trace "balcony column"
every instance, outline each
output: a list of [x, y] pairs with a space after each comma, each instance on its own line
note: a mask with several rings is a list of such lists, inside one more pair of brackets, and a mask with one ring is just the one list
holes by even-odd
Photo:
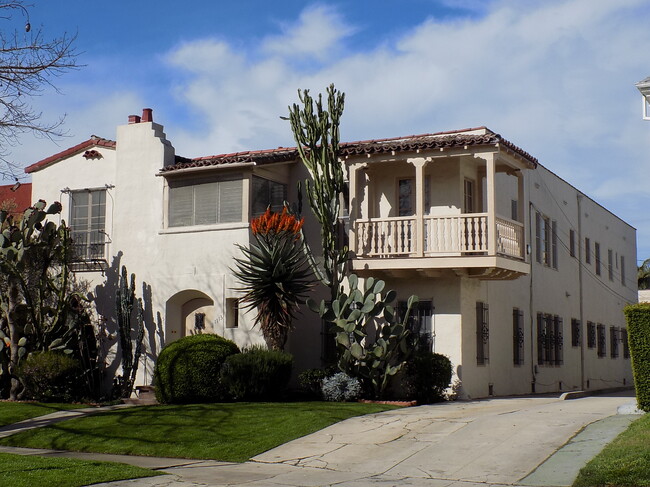
[[524, 182], [524, 176], [523, 171], [517, 171], [518, 194], [517, 215], [517, 219], [523, 226], [524, 230], [521, 237], [520, 250], [520, 257], [525, 260], [527, 259], [526, 255], [527, 241], [527, 233], [525, 230], [528, 226], [527, 218], [528, 212], [524, 210], [528, 207], [526, 202], [527, 198]]
[[416, 171], [415, 185], [416, 203], [416, 236], [415, 253], [417, 257], [422, 257], [424, 254], [424, 235], [425, 191], [425, 177], [424, 173], [427, 163], [431, 161], [431, 157], [418, 157], [416, 158], [408, 158], [407, 162], [413, 165]]
[[486, 197], [487, 205], [488, 251], [488, 255], [492, 256], [496, 256], [496, 228], [496, 206], [495, 165], [496, 154], [490, 153], [480, 157], [486, 161]]
[[367, 165], [366, 163], [357, 163], [349, 166], [349, 238], [349, 249], [352, 253], [356, 253], [357, 249], [357, 234], [356, 221], [360, 215], [360, 204], [358, 190], [358, 182], [360, 170], [365, 169]]

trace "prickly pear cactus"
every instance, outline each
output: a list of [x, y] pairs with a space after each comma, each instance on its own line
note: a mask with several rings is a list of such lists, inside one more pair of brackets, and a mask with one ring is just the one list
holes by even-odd
[[399, 321], [394, 309], [390, 304], [396, 297], [396, 292], [391, 290], [384, 293], [385, 282], [371, 277], [367, 278], [362, 289], [359, 288], [359, 281], [357, 275], [351, 274], [348, 278], [348, 292], [339, 293], [338, 298], [329, 303], [322, 301], [318, 305], [312, 300], [308, 300], [309, 307], [327, 321], [333, 323], [339, 355], [339, 368], [348, 374], [362, 379], [377, 399], [382, 397], [391, 379], [404, 365], [411, 351], [409, 338], [410, 334], [407, 325], [411, 310], [418, 302], [418, 296], [411, 296], [408, 300], [407, 311]]

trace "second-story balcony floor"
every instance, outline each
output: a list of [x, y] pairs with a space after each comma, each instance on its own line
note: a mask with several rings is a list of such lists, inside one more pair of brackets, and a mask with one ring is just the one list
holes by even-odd
[[529, 264], [525, 262], [525, 247], [524, 224], [498, 215], [495, 220], [495, 251], [489, 251], [490, 232], [488, 213], [470, 213], [450, 215], [424, 215], [421, 224], [415, 216], [364, 219], [354, 221], [354, 247], [356, 251], [351, 264], [355, 272], [372, 271], [383, 271], [389, 273], [418, 272], [425, 275], [437, 275], [444, 270], [451, 271], [458, 275], [483, 279], [514, 279], [529, 272]]

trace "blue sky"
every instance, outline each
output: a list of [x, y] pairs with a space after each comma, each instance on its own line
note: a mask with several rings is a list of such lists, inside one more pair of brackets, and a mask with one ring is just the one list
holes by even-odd
[[50, 120], [64, 113], [70, 137], [54, 142], [25, 137], [13, 151], [14, 160], [23, 167], [86, 139], [93, 134], [113, 139], [116, 125], [125, 123], [129, 114], [140, 114], [142, 107], [151, 107], [179, 154], [191, 157], [239, 150], [268, 148], [293, 144], [287, 122], [278, 119], [297, 98], [298, 87], [320, 92], [331, 82], [347, 94], [341, 134], [345, 141], [441, 131], [485, 125], [537, 157], [541, 163], [638, 228], [639, 260], [650, 256], [650, 123], [641, 121], [641, 101], [634, 83], [650, 75], [650, 0], [434, 0], [307, 2], [294, 0], [277, 2], [192, 0], [183, 4], [166, 0], [95, 2], [71, 0], [36, 0], [30, 12], [32, 26], [42, 26], [46, 34], [76, 33], [80, 62], [86, 66], [55, 81], [60, 93], [46, 92], [33, 103]]

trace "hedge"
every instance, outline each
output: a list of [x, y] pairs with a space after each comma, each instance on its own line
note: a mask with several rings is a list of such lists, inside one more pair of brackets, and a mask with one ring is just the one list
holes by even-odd
[[156, 389], [156, 399], [162, 403], [199, 403], [224, 401], [226, 395], [220, 380], [221, 368], [227, 357], [240, 352], [237, 345], [231, 341], [216, 335], [208, 334], [203, 334], [184, 337], [169, 344], [162, 350], [157, 360], [154, 372], [154, 382]]
[[635, 383], [637, 401], [639, 409], [650, 412], [650, 304], [646, 303], [642, 303], [628, 306], [624, 309], [628, 327], [628, 339], [634, 379]]

